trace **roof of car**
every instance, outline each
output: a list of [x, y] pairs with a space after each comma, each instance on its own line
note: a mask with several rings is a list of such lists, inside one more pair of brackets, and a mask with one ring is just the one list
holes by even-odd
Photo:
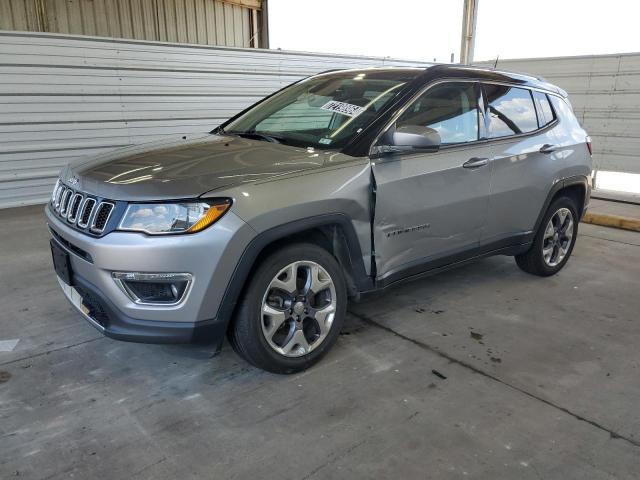
[[567, 93], [562, 89], [548, 82], [544, 78], [517, 72], [513, 72], [495, 68], [472, 65], [450, 64], [430, 64], [424, 67], [375, 67], [355, 69], [340, 69], [330, 70], [321, 73], [336, 73], [340, 72], [349, 73], [375, 72], [396, 73], [400, 75], [413, 75], [425, 83], [440, 78], [471, 78], [479, 80], [513, 83], [546, 90], [557, 93], [566, 97]]

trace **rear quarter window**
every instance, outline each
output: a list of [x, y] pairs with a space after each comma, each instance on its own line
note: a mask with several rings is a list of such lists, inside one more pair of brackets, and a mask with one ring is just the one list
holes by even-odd
[[541, 128], [551, 123], [556, 119], [555, 114], [551, 106], [548, 96], [544, 93], [538, 91], [534, 91], [533, 96], [536, 104], [536, 108], [538, 113], [538, 123], [540, 128]]
[[502, 85], [486, 84], [484, 85], [489, 111], [489, 138], [496, 138], [531, 132], [538, 129], [538, 122], [531, 92], [527, 89]]

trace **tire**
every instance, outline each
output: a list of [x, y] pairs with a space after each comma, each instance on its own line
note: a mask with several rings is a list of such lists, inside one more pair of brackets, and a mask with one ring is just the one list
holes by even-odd
[[[525, 272], [544, 277], [554, 275], [564, 267], [570, 256], [574, 247], [578, 231], [578, 218], [576, 205], [573, 199], [564, 196], [558, 198], [552, 202], [544, 216], [534, 239], [532, 246], [529, 251], [515, 257], [517, 265]], [[571, 215], [566, 217], [562, 221], [562, 214], [567, 212]], [[556, 226], [560, 222], [564, 222], [558, 231]], [[554, 229], [553, 236], [549, 238], [550, 229]], [[567, 217], [571, 219], [571, 226], [567, 223]], [[552, 248], [550, 256], [548, 248]], [[564, 226], [565, 233], [561, 232]], [[565, 238], [570, 234], [570, 238]]]
[[286, 374], [298, 372], [307, 369], [321, 359], [333, 345], [337, 339], [346, 315], [347, 299], [346, 284], [341, 267], [331, 254], [315, 244], [300, 243], [287, 246], [274, 252], [264, 259], [251, 277], [238, 306], [237, 312], [228, 332], [228, 337], [233, 348], [241, 357], [254, 366], [273, 373]]

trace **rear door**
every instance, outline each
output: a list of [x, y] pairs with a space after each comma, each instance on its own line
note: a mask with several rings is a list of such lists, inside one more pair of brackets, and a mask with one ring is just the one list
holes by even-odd
[[557, 140], [553, 130], [556, 121], [554, 113], [545, 93], [525, 88], [508, 85], [483, 83], [487, 107], [488, 131], [491, 147], [491, 194], [489, 202], [486, 232], [482, 239], [482, 244], [499, 247], [522, 242], [532, 230], [552, 186], [559, 179], [562, 169], [562, 160], [555, 151]]
[[438, 130], [443, 144], [436, 153], [417, 153], [379, 158], [372, 162], [377, 191], [373, 232], [378, 280], [384, 284], [409, 274], [414, 274], [436, 265], [439, 260], [448, 261], [477, 247], [486, 221], [490, 179], [490, 170], [488, 163], [490, 148], [483, 139], [484, 129], [483, 109], [478, 107], [480, 88], [476, 82], [453, 81], [432, 86], [416, 99], [397, 119], [395, 127], [417, 125]]

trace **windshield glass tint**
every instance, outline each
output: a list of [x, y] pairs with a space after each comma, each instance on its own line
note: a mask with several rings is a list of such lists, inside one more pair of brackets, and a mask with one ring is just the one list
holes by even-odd
[[291, 86], [255, 107], [230, 124], [225, 127], [225, 133], [246, 135], [258, 139], [305, 147], [310, 146], [320, 148], [339, 148], [370, 123], [378, 114], [399, 92], [402, 86], [417, 75], [419, 71], [380, 72], [370, 71], [355, 72], [351, 71], [319, 76]]

